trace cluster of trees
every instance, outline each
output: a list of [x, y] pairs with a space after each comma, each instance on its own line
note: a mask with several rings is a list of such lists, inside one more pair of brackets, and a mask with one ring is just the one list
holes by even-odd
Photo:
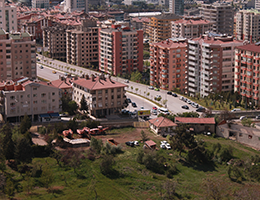
[[83, 110], [87, 112], [88, 110], [88, 108], [86, 100], [84, 95], [83, 94], [80, 102], [80, 109], [79, 107], [75, 101], [71, 100], [71, 96], [70, 96], [66, 94], [67, 95], [63, 95], [61, 99], [62, 103], [62, 111], [64, 112], [68, 112], [69, 115], [74, 115], [78, 109]]

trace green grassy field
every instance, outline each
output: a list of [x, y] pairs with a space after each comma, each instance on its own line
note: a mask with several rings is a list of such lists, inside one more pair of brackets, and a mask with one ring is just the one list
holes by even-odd
[[[122, 153], [116, 155], [115, 158], [116, 163], [114, 167], [116, 174], [112, 177], [108, 178], [101, 173], [99, 166], [102, 159], [101, 157], [91, 161], [86, 158], [77, 169], [81, 176], [79, 178], [70, 167], [59, 167], [55, 160], [49, 157], [45, 158], [34, 158], [31, 165], [43, 166], [48, 165], [50, 168], [55, 180], [52, 184], [49, 192], [40, 184], [40, 178], [32, 178], [31, 182], [35, 185], [29, 195], [26, 190], [27, 181], [23, 179], [24, 174], [20, 174], [8, 168], [8, 173], [13, 173], [20, 186], [23, 190], [15, 195], [15, 199], [63, 199], [96, 199], [95, 190], [97, 195], [97, 199], [107, 200], [118, 199], [155, 199], [162, 199], [165, 192], [162, 186], [168, 179], [165, 174], [157, 174], [145, 168], [145, 166], [136, 162], [136, 155], [140, 147], [133, 148], [129, 147], [125, 147]], [[207, 184], [212, 184], [217, 185], [218, 189], [221, 193], [221, 199], [236, 199], [236, 193], [246, 190], [250, 192], [252, 190], [260, 192], [259, 188], [260, 184], [246, 179], [241, 183], [234, 182], [229, 179], [227, 172], [227, 165], [216, 164], [202, 165], [188, 165], [182, 162], [183, 158], [176, 152], [172, 150], [159, 150], [159, 153], [166, 158], [166, 164], [174, 164], [177, 168], [178, 173], [173, 176], [172, 180], [177, 182], [176, 195], [176, 199], [213, 199], [208, 196], [208, 191]], [[206, 148], [212, 148], [212, 144], [219, 143], [224, 146], [233, 146], [234, 158], [247, 159], [255, 155], [259, 155], [259, 152], [250, 148], [244, 146], [233, 141], [220, 138], [215, 138], [199, 135], [196, 139], [203, 139], [206, 143]], [[129, 128], [123, 131], [130, 131], [133, 129]], [[116, 132], [120, 132], [119, 128]], [[239, 199], [247, 199], [242, 197]]]

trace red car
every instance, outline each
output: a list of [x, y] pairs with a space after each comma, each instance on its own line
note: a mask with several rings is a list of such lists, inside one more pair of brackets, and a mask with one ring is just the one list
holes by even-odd
[[157, 107], [154, 107], [151, 109], [156, 110], [157, 110]]

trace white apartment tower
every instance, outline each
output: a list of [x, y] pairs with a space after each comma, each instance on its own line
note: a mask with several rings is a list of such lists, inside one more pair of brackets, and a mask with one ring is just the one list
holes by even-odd
[[240, 10], [236, 15], [236, 38], [239, 40], [246, 40], [250, 42], [250, 43], [258, 41], [260, 37], [260, 12], [256, 10]]
[[86, 14], [88, 11], [88, 0], [65, 0], [64, 11], [65, 12], [71, 12], [79, 10], [79, 11], [84, 10], [85, 10]]
[[4, 29], [7, 32], [13, 32], [17, 31], [17, 14], [16, 7], [14, 6], [8, 5], [10, 4], [5, 3], [5, 0], [0, 0], [0, 28]]

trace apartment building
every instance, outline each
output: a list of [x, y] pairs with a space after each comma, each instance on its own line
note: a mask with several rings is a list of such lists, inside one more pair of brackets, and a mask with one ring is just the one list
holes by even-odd
[[88, 107], [89, 111], [93, 116], [98, 117], [114, 114], [121, 112], [121, 109], [125, 107], [126, 105], [125, 87], [127, 87], [127, 85], [111, 80], [111, 76], [105, 77], [103, 74], [97, 77], [85, 75], [81, 78], [72, 81], [73, 83], [73, 93], [72, 98], [79, 106], [83, 95], [84, 95], [87, 102]]
[[260, 88], [260, 83], [259, 79], [260, 75], [260, 44], [258, 41], [258, 43], [241, 46], [237, 47], [235, 51], [235, 84], [234, 91], [237, 92], [244, 97], [244, 100], [249, 103], [251, 102], [252, 103], [257, 106], [260, 106], [260, 102], [259, 100], [260, 96], [259, 92]]
[[184, 13], [184, 0], [169, 0], [169, 12], [177, 15], [183, 15]]
[[17, 31], [17, 11], [15, 6], [4, 2], [6, 1], [4, 0], [0, 0], [0, 30], [1, 28], [7, 32], [13, 32]]
[[180, 91], [184, 92], [185, 88], [185, 71], [187, 63], [186, 62], [187, 48], [187, 44], [185, 39], [179, 39], [171, 40], [172, 39], [164, 41], [157, 43], [152, 43], [150, 46], [150, 85], [163, 89], [168, 90], [173, 90], [177, 87]]
[[172, 33], [171, 37], [174, 38], [181, 38], [179, 37], [187, 38], [187, 39], [200, 37], [202, 35], [206, 32], [210, 32], [212, 31], [213, 23], [212, 21], [207, 21], [209, 20], [202, 19], [202, 17], [183, 17], [185, 18], [176, 21], [172, 21], [171, 23], [172, 27], [171, 31]]
[[44, 8], [48, 9], [50, 6], [50, 1], [48, 0], [32, 0], [32, 4], [31, 2], [32, 6], [32, 8]]
[[52, 58], [62, 60], [62, 61], [66, 61], [66, 30], [71, 29], [72, 29], [72, 27], [61, 25], [55, 25], [57, 26], [47, 27], [43, 28], [43, 47], [48, 47], [48, 56]]
[[188, 95], [193, 96], [199, 95], [202, 97], [208, 96], [207, 95], [212, 92], [230, 91], [234, 90], [234, 51], [235, 47], [243, 45], [243, 42], [241, 41], [234, 40], [232, 36], [221, 35], [209, 33], [198, 38], [188, 40], [188, 59], [186, 91]]
[[38, 121], [42, 120], [44, 114], [48, 115], [51, 113], [56, 116], [58, 112], [60, 112], [61, 105], [59, 99], [59, 89], [46, 82], [36, 81], [30, 81], [27, 77], [23, 77], [16, 80], [12, 80], [0, 82], [1, 101], [4, 106], [4, 111], [3, 113], [5, 120], [12, 121], [10, 122], [19, 121], [25, 114], [32, 118], [33, 121]]
[[255, 9], [259, 11], [260, 11], [260, 0], [255, 0]]
[[142, 29], [144, 34], [148, 32], [149, 23], [150, 19], [146, 17], [136, 17], [131, 19], [131, 24], [133, 27], [134, 28], [138, 30]]
[[233, 34], [234, 16], [234, 11], [232, 6], [225, 3], [220, 3], [216, 2], [212, 4], [202, 4], [200, 8], [200, 15], [205, 19], [209, 21], [213, 21], [213, 25], [212, 30], [213, 33], [222, 34], [226, 34], [231, 35]]
[[88, 10], [88, 4], [89, 4], [88, 0], [65, 0], [64, 8], [64, 12], [69, 12], [80, 11], [84, 10], [87, 14]]
[[96, 22], [96, 21], [88, 19], [83, 19], [81, 20], [82, 24], [78, 29], [68, 30], [66, 32], [66, 41], [67, 49], [66, 47], [67, 59], [67, 63], [85, 67], [94, 65], [98, 66], [98, 28]]
[[259, 41], [260, 37], [260, 11], [254, 10], [240, 10], [236, 15], [236, 35], [235, 35], [238, 40], [246, 40], [250, 42], [250, 43], [254, 42]]
[[130, 74], [134, 71], [143, 71], [143, 30], [134, 30], [127, 27], [122, 27], [119, 25], [112, 25], [112, 28], [106, 29], [99, 29], [99, 70], [106, 73], [112, 74], [116, 76], [119, 74], [126, 74], [126, 73]]
[[36, 49], [35, 44], [36, 46], [35, 40], [33, 40], [31, 35], [27, 33], [18, 33], [20, 32], [12, 33], [8, 33], [1, 29], [0, 30], [0, 80], [10, 80], [19, 78], [22, 76], [26, 76], [33, 79], [37, 78], [36, 67]]
[[172, 14], [164, 14], [152, 17], [151, 17], [149, 25], [149, 38], [151, 43], [157, 43], [161, 41], [167, 40], [167, 39], [171, 38], [171, 21], [175, 21], [181, 19], [181, 17], [171, 13]]

